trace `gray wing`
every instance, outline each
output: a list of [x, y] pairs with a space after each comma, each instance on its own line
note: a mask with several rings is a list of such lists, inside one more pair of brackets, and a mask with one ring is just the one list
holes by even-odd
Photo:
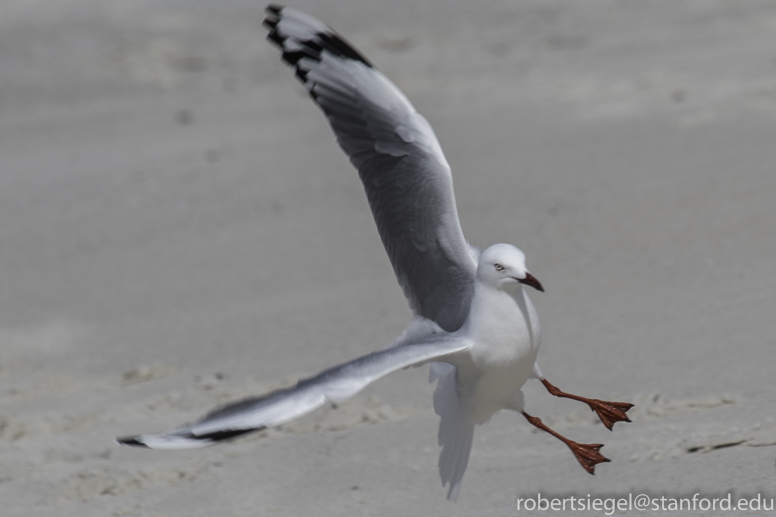
[[179, 449], [203, 447], [250, 432], [282, 424], [319, 408], [328, 401], [337, 402], [346, 400], [354, 396], [369, 384], [397, 370], [411, 366], [417, 366], [430, 361], [437, 361], [469, 347], [471, 343], [468, 339], [447, 335], [428, 337], [366, 355], [347, 363], [331, 368], [309, 379], [299, 381], [295, 387], [279, 390], [258, 398], [252, 398], [228, 405], [209, 414], [199, 421], [167, 433], [118, 438], [118, 444], [147, 447], [154, 449]]
[[456, 208], [450, 169], [431, 126], [414, 108], [400, 90], [339, 35], [320, 21], [294, 9], [272, 5], [267, 8], [268, 16], [264, 23], [270, 30], [268, 38], [282, 48], [282, 59], [294, 68], [297, 76], [329, 120], [339, 143], [359, 172], [383, 243], [403, 291], [415, 313], [433, 320], [449, 333], [461, 327], [468, 313], [473, 289], [476, 265], [462, 233]]

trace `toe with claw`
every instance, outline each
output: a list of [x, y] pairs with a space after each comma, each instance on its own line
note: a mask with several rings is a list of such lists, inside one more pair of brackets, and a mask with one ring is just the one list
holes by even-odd
[[604, 444], [580, 444], [576, 442], [570, 441], [567, 444], [568, 446], [574, 454], [581, 466], [589, 473], [594, 476], [595, 472], [595, 466], [600, 463], [606, 462], [610, 462], [610, 459], [606, 458], [599, 452], [603, 445]]
[[613, 402], [603, 401], [596, 399], [591, 399], [588, 403], [591, 409], [596, 412], [602, 423], [611, 431], [615, 422], [631, 422], [625, 413], [634, 406], [633, 404], [621, 402]]

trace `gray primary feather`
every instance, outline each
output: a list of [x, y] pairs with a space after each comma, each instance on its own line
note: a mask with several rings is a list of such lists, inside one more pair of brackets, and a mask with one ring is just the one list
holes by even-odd
[[476, 263], [463, 236], [457, 213], [450, 169], [431, 126], [415, 109], [398, 88], [332, 29], [306, 14], [291, 8], [270, 5], [265, 23], [270, 29], [268, 38], [282, 48], [284, 60], [295, 68], [297, 76], [328, 119], [340, 145], [359, 172], [382, 240], [399, 283], [414, 312], [435, 322], [443, 329], [451, 333], [461, 327], [468, 313], [473, 289]]
[[304, 415], [320, 407], [327, 402], [338, 402], [346, 400], [354, 396], [369, 384], [399, 369], [420, 365], [433, 360], [439, 360], [469, 347], [471, 343], [468, 339], [446, 334], [408, 341], [396, 347], [377, 351], [341, 365], [329, 369], [311, 378], [299, 381], [296, 386], [276, 391], [261, 397], [249, 399], [228, 405], [209, 414], [199, 421], [168, 433], [120, 438], [116, 441], [122, 444], [147, 447], [155, 449], [174, 449], [202, 447], [249, 432], [279, 425]]

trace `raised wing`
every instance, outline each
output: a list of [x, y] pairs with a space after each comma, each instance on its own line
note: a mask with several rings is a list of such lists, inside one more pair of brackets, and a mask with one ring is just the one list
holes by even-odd
[[281, 48], [283, 61], [294, 67], [297, 76], [329, 120], [339, 143], [359, 172], [383, 243], [403, 291], [415, 313], [434, 321], [449, 333], [461, 327], [468, 313], [472, 294], [476, 263], [463, 236], [457, 213], [450, 169], [431, 126], [413, 107], [399, 89], [338, 34], [317, 19], [295, 9], [271, 5], [267, 8], [268, 16], [264, 23], [270, 30], [268, 38]]
[[439, 361], [470, 346], [469, 339], [445, 335], [426, 338], [369, 354], [342, 365], [331, 368], [311, 378], [299, 381], [295, 387], [279, 390], [258, 398], [252, 398], [228, 405], [209, 414], [199, 421], [167, 433], [118, 438], [120, 444], [158, 449], [179, 449], [203, 447], [250, 432], [282, 424], [317, 409], [329, 401], [338, 403], [354, 396], [369, 384], [399, 369], [423, 364], [429, 361]]

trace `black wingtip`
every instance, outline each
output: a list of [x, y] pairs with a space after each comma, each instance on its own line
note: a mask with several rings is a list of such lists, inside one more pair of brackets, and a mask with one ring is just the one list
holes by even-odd
[[255, 429], [243, 429], [235, 430], [215, 431], [207, 434], [195, 435], [191, 434], [186, 437], [194, 438], [198, 440], [209, 440], [214, 442], [218, 442], [235, 438], [244, 434], [259, 431], [265, 429], [263, 426]]
[[301, 58], [308, 57], [317, 61], [321, 61], [321, 52], [325, 50], [338, 57], [359, 62], [371, 68], [375, 66], [341, 36], [332, 30], [315, 32], [312, 39], [298, 40], [304, 48], [288, 51], [284, 46], [287, 37], [280, 34], [277, 29], [282, 17], [282, 12], [285, 7], [277, 4], [271, 4], [265, 9], [267, 16], [261, 24], [270, 30], [267, 38], [273, 43], [285, 51], [282, 59], [294, 67]]
[[302, 51], [286, 51], [282, 53], [281, 58], [284, 62], [291, 66], [295, 66], [303, 57], [306, 57], [306, 53]]
[[277, 31], [273, 29], [268, 34], [266, 38], [278, 47], [282, 49], [285, 38], [281, 36]]
[[308, 76], [309, 71], [301, 69], [302, 68], [297, 67], [295, 73], [296, 76], [302, 83], [306, 83], [307, 79], [307, 74]]
[[268, 13], [268, 14], [277, 15], [286, 7], [278, 4], [274, 4], [270, 3], [272, 4], [268, 4], [264, 11]]
[[279, 5], [273, 4], [269, 4], [265, 9], [266, 14], [267, 12], [267, 17], [263, 20], [262, 25], [270, 29], [271, 33], [275, 31], [280, 19], [280, 13], [284, 7]]
[[348, 59], [358, 61], [371, 68], [375, 68], [370, 62], [348, 42], [338, 34], [336, 32], [330, 33], [321, 33], [316, 34], [323, 43], [322, 47], [335, 55]]
[[135, 447], [149, 448], [147, 445], [139, 441], [138, 441], [136, 437], [120, 437], [115, 439], [115, 442], [120, 445], [125, 445]]

